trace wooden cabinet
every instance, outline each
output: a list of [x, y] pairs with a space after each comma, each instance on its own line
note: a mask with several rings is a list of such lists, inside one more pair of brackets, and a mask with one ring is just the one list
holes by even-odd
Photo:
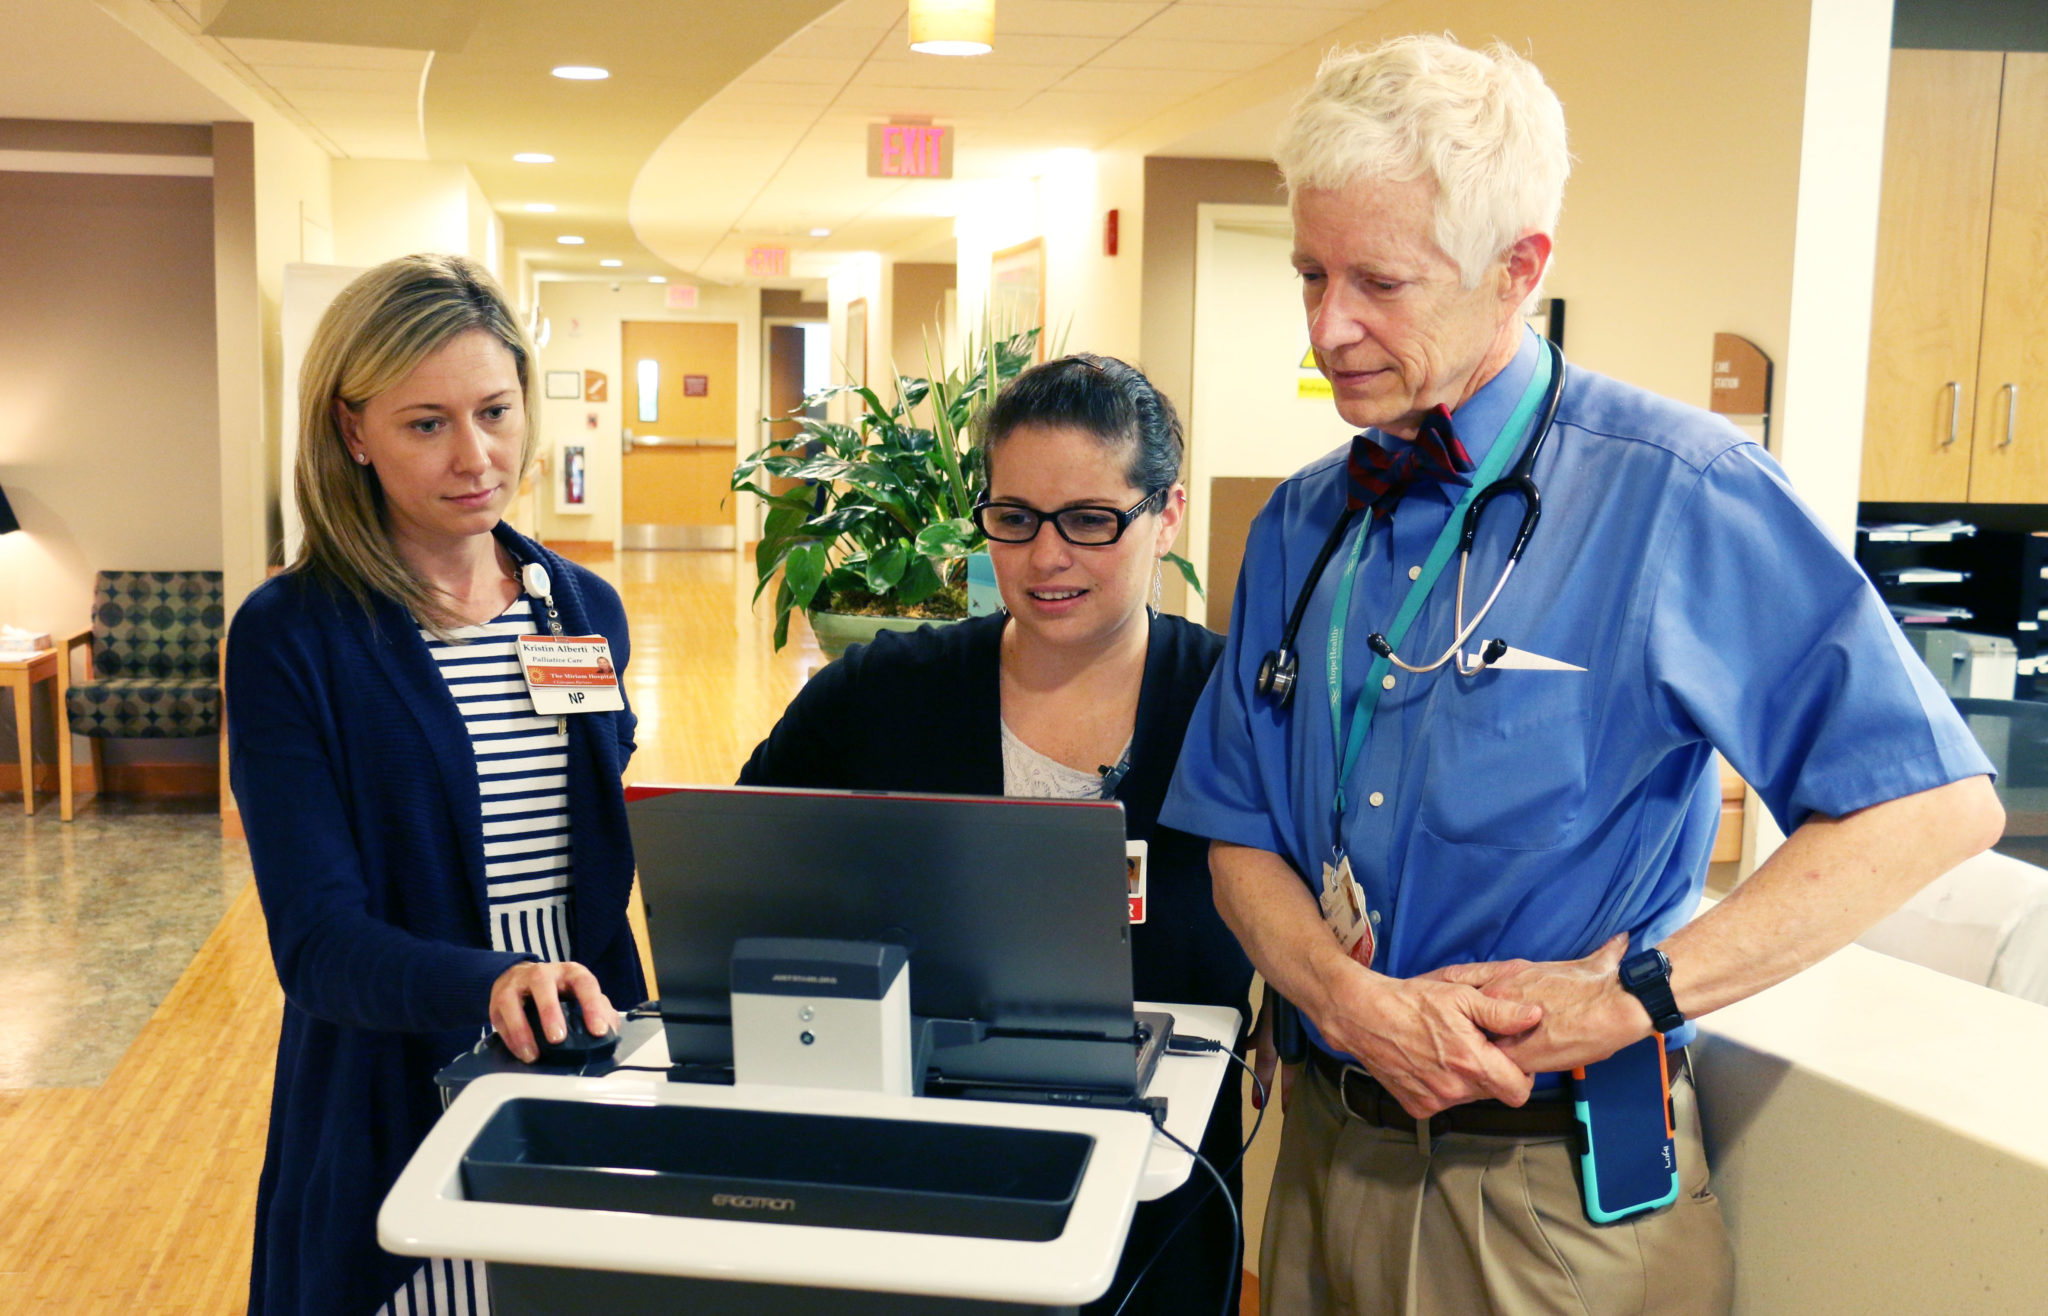
[[1893, 52], [1880, 223], [1861, 497], [1866, 502], [2048, 503], [2048, 54], [1904, 50]]

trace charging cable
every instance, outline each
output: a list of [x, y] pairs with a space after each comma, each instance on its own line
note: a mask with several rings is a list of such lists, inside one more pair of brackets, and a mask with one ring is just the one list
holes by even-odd
[[[1213, 1192], [1220, 1188], [1232, 1216], [1234, 1241], [1231, 1252], [1237, 1268], [1242, 1271], [1242, 1222], [1235, 1200], [1228, 1189], [1227, 1176], [1238, 1169], [1258, 1135], [1270, 1099], [1265, 1085], [1251, 1065], [1233, 1050], [1211, 1039], [1175, 1034], [1169, 1037], [1168, 1054], [1196, 1054], [1221, 1050], [1251, 1077], [1260, 1100], [1253, 1128], [1230, 1163], [1219, 1173], [1205, 1157], [1162, 1127], [1158, 1130], [1206, 1169], [1216, 1182], [1197, 1197], [1133, 1278], [1114, 1314], [1121, 1316], [1153, 1267], [1162, 1259], [1179, 1233], [1199, 1214]], [[1230, 1296], [1235, 1284], [1234, 1274], [1224, 1286], [1224, 1301], [1221, 1316], [1231, 1316]]]

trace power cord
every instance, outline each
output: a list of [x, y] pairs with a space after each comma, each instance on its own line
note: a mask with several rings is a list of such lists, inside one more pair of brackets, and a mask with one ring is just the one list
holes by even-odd
[[[1122, 1316], [1136, 1292], [1178, 1235], [1199, 1213], [1213, 1191], [1220, 1187], [1233, 1220], [1234, 1242], [1231, 1255], [1238, 1257], [1237, 1265], [1241, 1270], [1242, 1224], [1237, 1205], [1227, 1186], [1227, 1176], [1238, 1169], [1259, 1133], [1270, 1098], [1265, 1085], [1252, 1066], [1234, 1051], [1215, 1040], [1176, 1034], [1169, 1037], [1168, 1054], [1193, 1054], [1222, 1051], [1251, 1077], [1259, 1097], [1254, 1125], [1237, 1154], [1220, 1174], [1200, 1153], [1160, 1126], [1159, 1131], [1203, 1166], [1215, 1180], [1215, 1184], [1201, 1193], [1162, 1240], [1152, 1256], [1134, 1277], [1114, 1315]], [[1235, 1283], [1225, 1282], [1222, 1316], [1230, 1316], [1230, 1295]]]

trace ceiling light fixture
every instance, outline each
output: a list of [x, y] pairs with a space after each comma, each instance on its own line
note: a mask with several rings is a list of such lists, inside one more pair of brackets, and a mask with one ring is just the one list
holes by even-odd
[[623, 261], [619, 259], [602, 259], [599, 263], [601, 267], [615, 268], [623, 266]]
[[609, 70], [600, 67], [588, 66], [564, 65], [551, 70], [553, 76], [566, 80], [579, 81], [600, 81], [610, 78]]
[[536, 202], [525, 204], [524, 209], [527, 213], [540, 214], [556, 213], [557, 208], [553, 203]]
[[515, 162], [527, 164], [551, 164], [555, 162], [555, 157], [551, 154], [536, 152], [520, 152], [513, 156]]
[[648, 282], [655, 284], [663, 284], [669, 281], [665, 276], [655, 275], [648, 277]]
[[824, 238], [831, 236], [831, 229], [823, 227], [815, 227], [809, 230], [809, 236], [816, 238]]
[[909, 0], [909, 40], [912, 51], [921, 53], [950, 56], [975, 56], [991, 53], [996, 0]]
[[561, 235], [556, 239], [559, 244], [572, 246], [579, 245], [583, 245], [585, 241], [584, 237], [573, 235]]

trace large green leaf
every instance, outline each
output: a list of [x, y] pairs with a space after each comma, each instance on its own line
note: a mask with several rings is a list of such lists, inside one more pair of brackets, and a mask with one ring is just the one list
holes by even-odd
[[1193, 564], [1182, 556], [1170, 552], [1165, 555], [1166, 559], [1177, 567], [1188, 585], [1199, 596], [1207, 598]]
[[972, 521], [965, 518], [953, 518], [927, 526], [917, 535], [915, 543], [917, 552], [927, 557], [950, 557], [966, 555], [977, 547], [980, 536]]
[[791, 549], [784, 563], [784, 575], [797, 606], [808, 607], [824, 575], [827, 563], [825, 545], [814, 541], [799, 544]]
[[899, 539], [868, 559], [865, 576], [866, 588], [877, 596], [886, 595], [902, 578], [911, 561], [912, 555], [909, 545]]
[[901, 604], [910, 606], [921, 602], [938, 592], [943, 583], [929, 559], [921, 556], [914, 556], [895, 590], [895, 596]]

